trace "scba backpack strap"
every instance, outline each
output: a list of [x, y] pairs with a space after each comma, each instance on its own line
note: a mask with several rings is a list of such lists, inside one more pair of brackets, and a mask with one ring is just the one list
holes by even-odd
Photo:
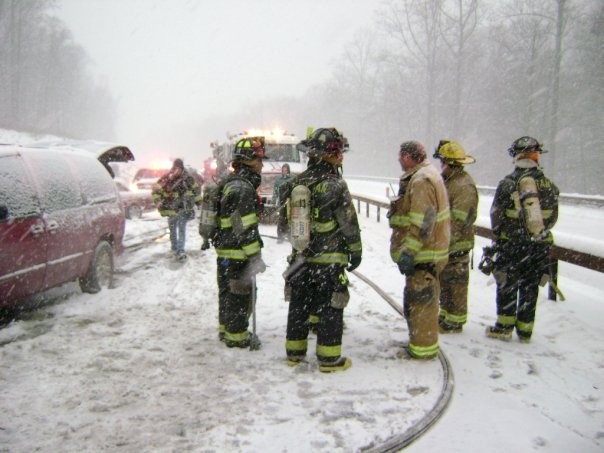
[[541, 238], [545, 230], [538, 189], [535, 179], [529, 175], [525, 175], [518, 180], [516, 190], [513, 194], [514, 203], [516, 209], [519, 214], [520, 221], [531, 238], [536, 239]]

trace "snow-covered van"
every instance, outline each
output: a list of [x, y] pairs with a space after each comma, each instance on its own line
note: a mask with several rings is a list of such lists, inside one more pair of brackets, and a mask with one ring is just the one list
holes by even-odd
[[0, 308], [12, 306], [39, 292], [78, 279], [81, 289], [86, 292], [94, 293], [113, 283], [114, 255], [121, 253], [125, 224], [124, 213], [116, 186], [108, 169], [108, 160], [134, 160], [128, 148], [111, 147], [101, 152], [92, 152], [67, 146], [37, 148], [14, 145], [0, 145], [0, 249], [2, 257], [0, 261]]

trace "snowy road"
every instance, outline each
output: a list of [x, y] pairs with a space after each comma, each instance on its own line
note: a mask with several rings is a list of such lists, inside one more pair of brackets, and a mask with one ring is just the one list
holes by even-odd
[[[16, 452], [45, 451], [139, 451], [348, 452], [375, 445], [413, 426], [434, 404], [443, 385], [439, 362], [414, 362], [395, 359], [396, 348], [408, 338], [404, 321], [364, 283], [352, 276], [352, 298], [345, 316], [344, 353], [353, 359], [353, 367], [345, 373], [330, 375], [319, 374], [314, 356], [299, 368], [289, 368], [284, 361], [284, 335], [287, 307], [282, 298], [282, 277], [288, 247], [266, 237], [263, 257], [272, 266], [258, 278], [258, 332], [264, 348], [257, 352], [227, 349], [216, 337], [215, 251], [202, 252], [194, 223], [188, 224], [190, 259], [183, 266], [170, 261], [166, 236], [145, 248], [135, 250], [119, 263], [118, 288], [95, 295], [81, 294], [74, 284], [53, 291], [55, 302], [0, 330], [0, 451]], [[487, 446], [493, 452], [525, 451], [600, 452], [604, 443], [604, 360], [601, 351], [604, 275], [561, 263], [559, 284], [567, 296], [567, 302], [552, 303], [541, 292], [533, 343], [525, 345], [485, 339], [484, 328], [495, 320], [494, 286], [476, 269], [471, 274], [469, 321], [461, 335], [441, 336], [440, 342], [451, 363], [455, 380], [453, 400], [437, 424], [406, 450], [472, 451]], [[403, 280], [388, 257], [388, 225], [361, 216], [364, 256], [359, 271], [380, 284], [393, 299], [401, 300]], [[128, 234], [136, 234], [155, 223], [147, 213], [142, 221], [128, 221]], [[263, 233], [274, 236], [274, 226], [264, 226]]]

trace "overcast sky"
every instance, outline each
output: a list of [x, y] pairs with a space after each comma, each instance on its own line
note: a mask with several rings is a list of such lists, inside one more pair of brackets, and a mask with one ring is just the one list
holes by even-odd
[[[312, 85], [329, 79], [335, 62], [358, 30], [373, 26], [374, 12], [382, 0], [70, 0], [59, 0], [57, 14], [72, 31], [75, 41], [85, 49], [91, 60], [91, 70], [106, 83], [119, 101], [118, 140], [139, 147], [141, 151], [173, 154], [168, 148], [172, 147], [182, 154], [182, 145], [175, 137], [185, 124], [194, 124], [216, 114], [230, 114], [258, 99], [281, 95], [300, 96]], [[215, 138], [224, 138], [225, 131], [215, 131]], [[207, 153], [207, 143], [199, 145]], [[250, 127], [265, 127], [270, 125], [250, 125]]]

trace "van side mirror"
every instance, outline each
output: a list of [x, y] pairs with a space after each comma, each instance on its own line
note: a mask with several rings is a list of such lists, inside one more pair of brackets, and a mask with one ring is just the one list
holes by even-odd
[[9, 211], [7, 206], [0, 206], [0, 221], [3, 221], [8, 219], [9, 217]]

